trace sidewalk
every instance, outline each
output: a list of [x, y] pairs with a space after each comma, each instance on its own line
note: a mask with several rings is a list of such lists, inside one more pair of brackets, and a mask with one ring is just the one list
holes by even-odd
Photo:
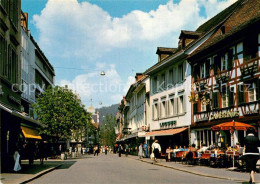
[[80, 156], [75, 158], [68, 158], [67, 160], [63, 160], [59, 159], [61, 158], [44, 160], [44, 164], [42, 165], [40, 165], [40, 161], [39, 160], [35, 160], [33, 165], [29, 166], [29, 164], [28, 160], [22, 160], [21, 166], [22, 168], [23, 169], [18, 172], [2, 173], [1, 174], [1, 178], [0, 183], [7, 184], [27, 183], [28, 182], [33, 180], [41, 176], [58, 168], [64, 164], [71, 165], [75, 162], [74, 160], [80, 159], [84, 157], [85, 155]]
[[[149, 158], [140, 159], [136, 156], [130, 155], [128, 157], [132, 159], [133, 159], [148, 163], [173, 169], [180, 171], [187, 172], [193, 174], [202, 176], [207, 177], [236, 181], [241, 182], [248, 182], [249, 180], [249, 174], [245, 172], [233, 171], [231, 171], [226, 168], [214, 168], [206, 166], [188, 165], [172, 162], [166, 162], [165, 159], [159, 159], [157, 163], [155, 163]], [[260, 184], [260, 174], [256, 172], [255, 177], [255, 181]]]

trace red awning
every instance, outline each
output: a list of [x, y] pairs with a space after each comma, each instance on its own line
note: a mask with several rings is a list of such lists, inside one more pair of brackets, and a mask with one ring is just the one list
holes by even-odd
[[165, 136], [174, 135], [182, 132], [188, 129], [189, 128], [185, 127], [183, 128], [171, 129], [165, 130], [155, 131], [147, 133], [146, 132], [146, 136]]

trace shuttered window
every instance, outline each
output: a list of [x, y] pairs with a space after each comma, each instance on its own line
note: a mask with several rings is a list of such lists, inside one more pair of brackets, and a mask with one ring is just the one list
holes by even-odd
[[218, 109], [219, 107], [219, 92], [213, 92], [212, 96], [213, 98], [213, 109]]
[[217, 75], [220, 68], [221, 61], [220, 56], [216, 55], [218, 56], [215, 56], [213, 60], [214, 60], [214, 75]]
[[234, 105], [234, 95], [235, 97], [234, 92], [234, 87], [232, 87], [228, 89], [228, 95], [229, 103], [228, 101], [229, 107], [233, 107]]
[[241, 105], [245, 103], [245, 98], [244, 89], [244, 85], [242, 84], [243, 85], [238, 85], [238, 92], [237, 90], [238, 94], [238, 104]]
[[232, 70], [233, 66], [233, 48], [229, 50], [228, 53], [228, 67], [227, 65], [228, 69], [228, 70]]

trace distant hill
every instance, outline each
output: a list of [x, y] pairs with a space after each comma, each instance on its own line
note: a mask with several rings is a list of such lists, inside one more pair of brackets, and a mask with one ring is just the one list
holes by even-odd
[[102, 121], [104, 117], [105, 118], [106, 115], [110, 115], [113, 114], [111, 115], [116, 116], [116, 114], [118, 110], [118, 106], [120, 105], [117, 104], [115, 104], [110, 106], [99, 108], [100, 109], [96, 109], [96, 111], [99, 111], [100, 123], [100, 125], [103, 123]]

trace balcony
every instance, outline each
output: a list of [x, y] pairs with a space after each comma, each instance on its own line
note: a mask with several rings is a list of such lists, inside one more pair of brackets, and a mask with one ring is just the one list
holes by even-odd
[[223, 83], [227, 82], [230, 76], [229, 72], [227, 71], [224, 72], [216, 75], [215, 78], [217, 83]]
[[241, 68], [240, 66], [241, 73], [241, 77], [244, 78], [249, 75], [252, 76], [259, 71], [259, 57], [252, 59], [242, 64]]

